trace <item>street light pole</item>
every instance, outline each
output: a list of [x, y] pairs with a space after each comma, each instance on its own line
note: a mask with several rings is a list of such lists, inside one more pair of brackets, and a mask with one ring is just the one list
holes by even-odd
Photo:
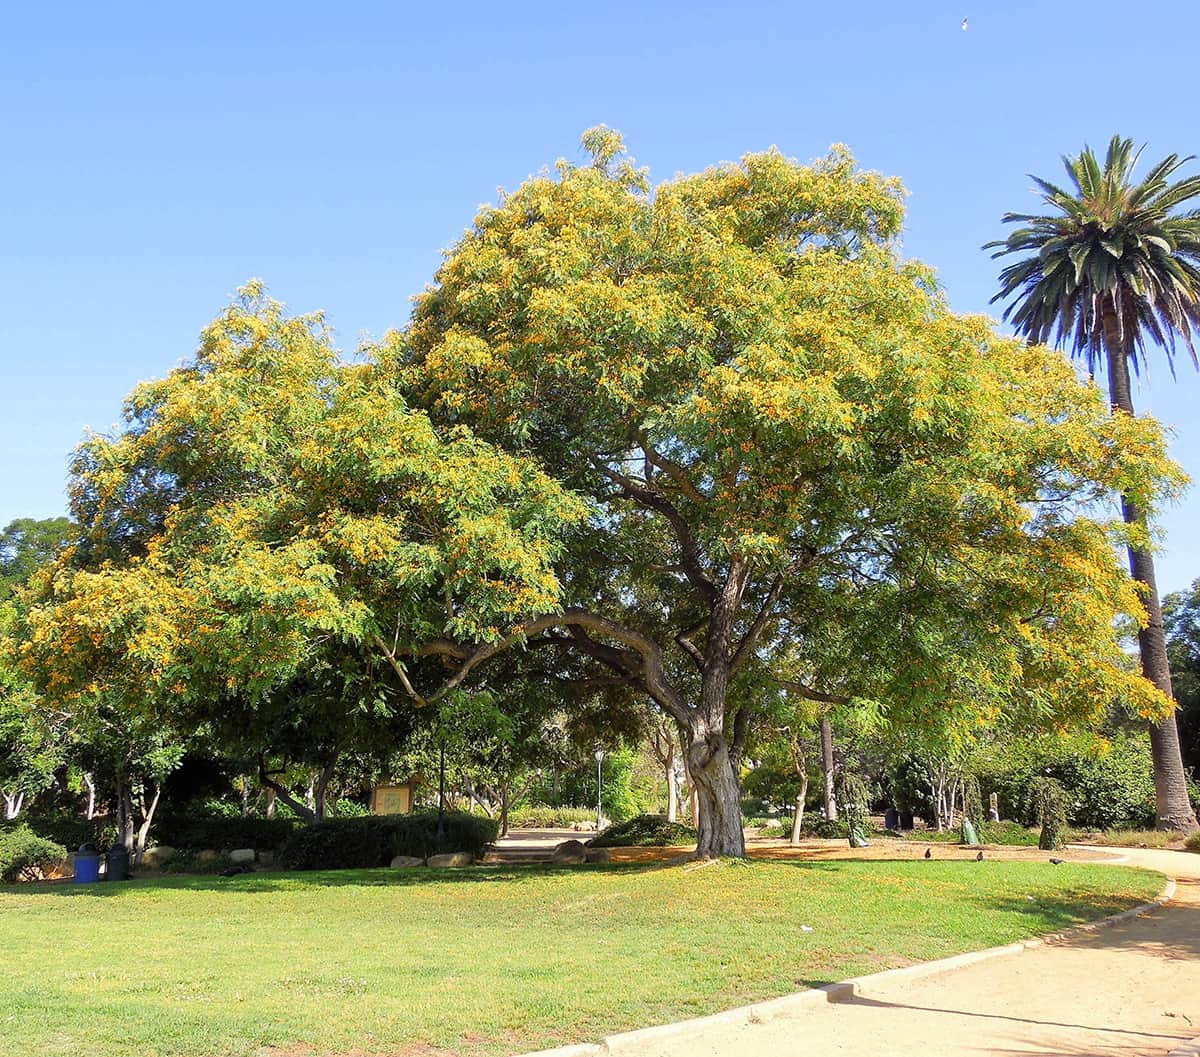
[[596, 827], [598, 833], [602, 824], [602, 762], [604, 758], [604, 750], [598, 747], [595, 751], [595, 757], [597, 764], [597, 814]]

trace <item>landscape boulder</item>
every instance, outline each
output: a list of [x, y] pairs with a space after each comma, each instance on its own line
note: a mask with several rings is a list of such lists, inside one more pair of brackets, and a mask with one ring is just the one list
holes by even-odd
[[427, 861], [428, 866], [437, 868], [454, 867], [464, 867], [471, 866], [475, 860], [470, 852], [453, 852], [431, 856]]
[[390, 861], [390, 867], [394, 869], [422, 866], [425, 864], [425, 860], [419, 857], [407, 855], [397, 855]]
[[232, 863], [238, 865], [249, 864], [255, 862], [256, 854], [252, 847], [247, 849], [238, 849], [232, 850], [229, 854], [229, 858]]
[[144, 850], [141, 857], [140, 865], [152, 868], [160, 867], [175, 854], [176, 848], [166, 845], [158, 845]]
[[551, 862], [558, 864], [581, 864], [587, 862], [587, 849], [580, 841], [571, 839], [560, 843], [554, 850]]
[[611, 861], [611, 856], [609, 850], [605, 848], [589, 848], [586, 849], [586, 861], [589, 863], [607, 863]]

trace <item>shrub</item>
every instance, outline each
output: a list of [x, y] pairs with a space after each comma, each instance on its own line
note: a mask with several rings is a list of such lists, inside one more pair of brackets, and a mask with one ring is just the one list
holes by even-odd
[[[846, 839], [849, 835], [849, 828], [844, 818], [832, 821], [828, 820], [819, 812], [806, 812], [802, 818], [800, 832], [801, 838], [834, 839]], [[790, 838], [792, 827], [792, 820], [786, 819], [779, 823], [779, 835], [785, 838]]]
[[291, 819], [279, 818], [269, 819], [252, 817], [208, 815], [173, 814], [154, 825], [156, 842], [178, 848], [195, 849], [230, 850], [240, 848], [277, 849], [287, 842], [299, 825]]
[[596, 812], [594, 807], [535, 805], [509, 809], [509, 828], [523, 829], [538, 828], [566, 828], [577, 822], [595, 822]]
[[670, 846], [695, 844], [697, 837], [696, 831], [689, 826], [670, 822], [662, 815], [640, 815], [626, 821], [610, 826], [589, 842], [594, 847]]
[[1184, 847], [1187, 851], [1200, 853], [1200, 831], [1192, 834], [1186, 839]]
[[1115, 733], [1105, 751], [1099, 751], [1084, 738], [1044, 739], [1001, 745], [983, 755], [975, 765], [984, 789], [999, 792], [1002, 814], [1030, 826], [1037, 825], [1039, 806], [1035, 783], [1041, 777], [1055, 778], [1066, 791], [1065, 807], [1070, 823], [1083, 828], [1102, 830], [1117, 828], [1152, 828], [1156, 822], [1152, 762], [1146, 738], [1124, 733]]
[[479, 856], [486, 845], [496, 838], [498, 826], [493, 820], [461, 812], [445, 812], [445, 839], [439, 844], [437, 837], [437, 812], [432, 811], [401, 815], [387, 815], [332, 819], [294, 831], [281, 852], [280, 861], [283, 868], [300, 870], [386, 867], [396, 855], [407, 855], [425, 858], [439, 852], [464, 851]]
[[206, 849], [182, 849], [176, 851], [161, 863], [161, 871], [165, 874], [216, 874], [226, 869], [230, 865], [227, 856], [209, 857], [201, 857], [200, 852]]
[[21, 880], [34, 880], [43, 876], [47, 870], [64, 862], [67, 854], [63, 846], [38, 835], [27, 826], [22, 826], [3, 835], [0, 839], [0, 880], [11, 883]]
[[24, 824], [37, 835], [72, 850], [86, 843], [104, 851], [116, 844], [118, 839], [116, 823], [106, 816], [97, 817], [90, 820], [75, 815], [53, 814], [44, 816], [30, 815], [24, 820]]

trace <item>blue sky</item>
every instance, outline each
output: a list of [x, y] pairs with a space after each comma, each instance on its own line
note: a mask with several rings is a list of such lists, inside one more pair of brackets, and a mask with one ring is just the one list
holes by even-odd
[[[772, 146], [805, 161], [844, 141], [863, 166], [901, 176], [910, 192], [904, 251], [935, 266], [956, 310], [987, 313], [1000, 266], [978, 247], [1002, 234], [1001, 213], [1035, 207], [1028, 171], [1058, 179], [1060, 154], [1122, 134], [1149, 144], [1147, 157], [1200, 151], [1193, 70], [1200, 6], [1191, 1], [1140, 4], [1133, 32], [1127, 3], [1109, 0], [1047, 4], [1023, 1], [793, 3], [420, 5], [383, 4], [7, 5], [0, 13], [0, 520], [62, 513], [67, 458], [86, 426], [105, 430], [118, 420], [122, 398], [138, 380], [163, 374], [193, 350], [198, 332], [244, 280], [256, 275], [295, 310], [326, 309], [345, 349], [406, 320], [410, 302], [482, 203], [561, 156], [579, 157], [579, 133], [601, 121], [622, 131], [633, 154], [658, 180]], [[1173, 454], [1200, 480], [1200, 376], [1183, 364], [1177, 384], [1157, 361], [1134, 397], [1176, 429]], [[1159, 585], [1176, 590], [1200, 575], [1200, 486], [1165, 516]]]

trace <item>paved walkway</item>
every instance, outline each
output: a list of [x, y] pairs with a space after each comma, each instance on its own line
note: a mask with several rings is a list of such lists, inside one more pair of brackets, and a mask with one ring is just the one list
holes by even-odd
[[[620, 1050], [631, 1057], [908, 1057], [960, 1057], [1046, 1055], [1065, 1057], [1138, 1057], [1167, 1054], [1200, 1035], [1200, 856], [1170, 851], [1120, 850], [1134, 864], [1161, 871], [1177, 879], [1177, 895], [1170, 905], [1143, 917], [1010, 956], [997, 957], [933, 976], [882, 983], [845, 1002], [814, 1007], [761, 1024], [717, 1026], [698, 1037], [688, 1034]], [[1116, 849], [1095, 849], [1109, 856]]]

